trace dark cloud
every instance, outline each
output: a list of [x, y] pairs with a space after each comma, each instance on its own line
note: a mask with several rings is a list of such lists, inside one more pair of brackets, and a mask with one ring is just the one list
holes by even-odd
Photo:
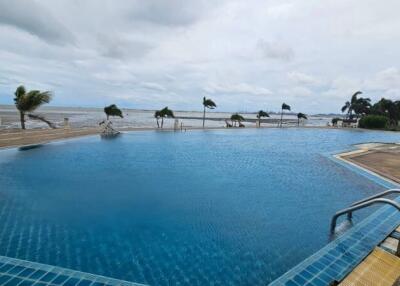
[[11, 26], [25, 31], [40, 38], [45, 41], [56, 44], [64, 44], [73, 42], [73, 35], [60, 23], [43, 7], [38, 3], [33, 0], [15, 0], [11, 1], [5, 0], [0, 0], [0, 24]]

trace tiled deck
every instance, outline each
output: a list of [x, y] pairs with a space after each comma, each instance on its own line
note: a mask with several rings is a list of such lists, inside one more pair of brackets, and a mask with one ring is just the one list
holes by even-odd
[[71, 270], [63, 268], [37, 263], [0, 256], [0, 285], [19, 286], [26, 286], [30, 285], [41, 286], [59, 285], [68, 286], [110, 286], [143, 286], [143, 284], [139, 284], [105, 277]]

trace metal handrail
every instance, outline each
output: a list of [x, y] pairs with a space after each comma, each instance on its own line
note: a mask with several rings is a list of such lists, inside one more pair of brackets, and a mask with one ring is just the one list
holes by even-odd
[[[383, 192], [373, 195], [361, 200], [354, 202], [354, 203], [350, 205], [353, 206], [369, 201], [374, 199], [383, 197], [389, 195], [393, 193], [400, 193], [400, 189], [390, 189]], [[352, 212], [348, 212], [347, 216], [350, 221], [352, 218]]]
[[344, 214], [367, 207], [371, 205], [380, 203], [392, 205], [394, 207], [399, 211], [400, 211], [400, 204], [392, 200], [380, 198], [375, 198], [377, 199], [371, 199], [365, 202], [363, 202], [339, 211], [335, 213], [331, 220], [330, 230], [331, 234], [333, 234], [335, 230], [338, 217]]

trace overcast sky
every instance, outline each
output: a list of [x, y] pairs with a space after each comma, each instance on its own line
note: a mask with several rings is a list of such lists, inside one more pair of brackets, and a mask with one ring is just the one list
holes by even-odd
[[114, 102], [122, 107], [155, 109], [166, 105], [175, 110], [200, 110], [203, 96], [213, 98], [221, 111], [237, 111], [278, 110], [283, 101], [292, 106], [292, 110], [309, 113], [338, 112], [343, 103], [357, 90], [362, 90], [366, 96], [374, 100], [384, 97], [400, 100], [400, 0], [314, 0], [244, 1], [142, 0], [132, 1], [96, 0], [0, 0], [0, 104], [12, 104], [13, 93], [18, 85], [23, 84], [29, 89], [52, 90], [55, 95], [52, 105], [101, 107]]

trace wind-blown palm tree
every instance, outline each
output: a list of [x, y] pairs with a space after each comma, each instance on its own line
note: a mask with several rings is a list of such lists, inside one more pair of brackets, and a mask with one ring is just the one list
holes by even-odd
[[280, 123], [280, 127], [282, 127], [283, 117], [283, 110], [289, 110], [290, 112], [291, 108], [289, 105], [288, 105], [284, 103], [283, 103], [281, 107], [281, 116]]
[[20, 115], [21, 128], [25, 130], [25, 115], [29, 112], [31, 112], [43, 104], [50, 102], [51, 98], [51, 92], [48, 91], [42, 92], [38, 90], [34, 90], [27, 92], [26, 91], [25, 87], [21, 85], [16, 89], [15, 93], [14, 102], [16, 107], [19, 111]]
[[[167, 107], [164, 108], [160, 110], [155, 112], [154, 117], [156, 118], [157, 122], [157, 126], [163, 128], [164, 118], [173, 118], [175, 117], [173, 111], [171, 110]], [[161, 117], [161, 125], [159, 125], [159, 120]]]
[[240, 126], [241, 121], [244, 121], [244, 117], [237, 113], [233, 114], [232, 113], [230, 120], [231, 118], [232, 123], [236, 128], [236, 123], [239, 123]]
[[297, 114], [298, 122], [298, 127], [300, 124], [300, 119], [304, 119], [307, 120], [307, 116], [303, 113], [299, 113]]
[[157, 111], [155, 111], [154, 116], [156, 119], [157, 124], [157, 128], [160, 128], [159, 120], [161, 117], [161, 111], [159, 110]]
[[104, 108], [104, 111], [107, 117], [107, 121], [109, 118], [109, 116], [118, 116], [122, 118], [123, 118], [123, 116], [122, 111], [114, 104], [112, 104]]
[[215, 103], [210, 99], [208, 99], [205, 97], [203, 97], [203, 129], [205, 125], [205, 120], [206, 108], [211, 109], [213, 109], [217, 107]]
[[261, 126], [261, 118], [264, 117], [269, 117], [269, 114], [266, 112], [262, 110], [258, 111], [258, 112], [256, 116], [258, 120], [259, 126], [260, 128]]
[[340, 111], [344, 112], [348, 111], [346, 117], [349, 119], [353, 119], [353, 111], [357, 118], [361, 115], [369, 113], [370, 107], [371, 107], [370, 100], [369, 98], [358, 97], [358, 96], [363, 93], [360, 91], [356, 91], [352, 96], [350, 101], [345, 102], [345, 104]]

